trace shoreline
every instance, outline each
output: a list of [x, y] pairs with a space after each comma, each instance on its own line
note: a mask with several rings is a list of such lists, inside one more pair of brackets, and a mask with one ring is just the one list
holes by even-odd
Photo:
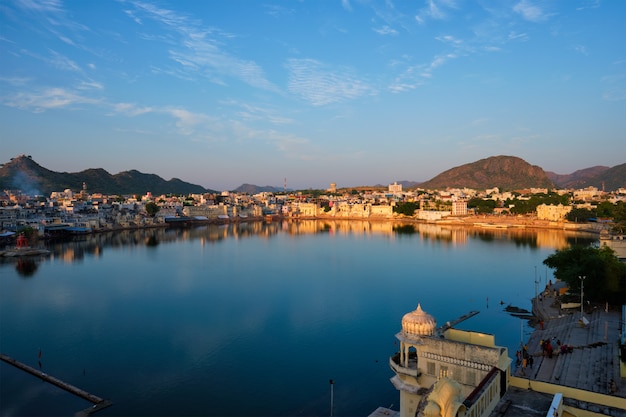
[[[355, 221], [381, 223], [389, 222], [403, 224], [426, 224], [446, 226], [460, 226], [486, 230], [503, 231], [528, 229], [561, 230], [576, 232], [600, 234], [604, 227], [595, 223], [572, 223], [565, 221], [556, 222], [521, 216], [483, 215], [460, 216], [448, 217], [436, 220], [427, 220], [401, 216], [391, 218], [380, 216], [371, 217], [303, 216], [274, 216], [270, 219], [263, 217], [249, 217], [244, 219], [238, 218], [228, 220], [220, 219], [195, 219], [178, 223], [165, 222], [127, 226], [120, 226], [100, 228], [96, 228], [76, 233], [67, 233], [56, 236], [39, 236], [38, 239], [53, 239], [57, 237], [69, 237], [111, 232], [157, 228], [183, 228], [201, 225], [224, 225], [256, 222], [299, 221]], [[10, 239], [19, 235], [15, 233]]]

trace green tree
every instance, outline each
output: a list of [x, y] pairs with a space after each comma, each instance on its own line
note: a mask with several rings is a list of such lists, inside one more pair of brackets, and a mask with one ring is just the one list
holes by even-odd
[[394, 206], [393, 210], [395, 213], [402, 214], [408, 216], [413, 216], [415, 213], [415, 209], [416, 211], [419, 207], [419, 203], [413, 202], [400, 202]]
[[609, 218], [613, 218], [614, 216], [615, 206], [612, 202], [605, 201], [598, 204], [596, 209], [596, 213], [597, 217]]
[[513, 198], [515, 199], [507, 199], [506, 204], [507, 206], [514, 205], [510, 210], [513, 214], [526, 214], [536, 212], [536, 207], [542, 204], [551, 205], [570, 205], [569, 197], [565, 195], [560, 195], [552, 192], [547, 194], [535, 194], [527, 199]]
[[150, 217], [154, 217], [159, 210], [160, 210], [160, 208], [156, 203], [152, 202], [148, 202], [147, 204], [146, 202], [145, 209], [146, 211]]
[[618, 201], [615, 205], [613, 212], [613, 218], [614, 222], [613, 231], [616, 233], [626, 233], [626, 203], [622, 201]]
[[467, 207], [475, 210], [475, 212], [481, 214], [489, 214], [493, 213], [496, 206], [496, 201], [492, 199], [473, 198], [468, 201]]
[[568, 221], [580, 223], [581, 222], [587, 222], [591, 218], [596, 216], [595, 212], [589, 209], [583, 208], [574, 208], [565, 216]]
[[576, 245], [566, 249], [558, 250], [553, 254], [548, 256], [542, 263], [555, 270], [554, 274], [556, 278], [566, 282], [573, 292], [579, 292], [581, 287], [580, 277], [586, 277], [584, 281], [584, 288], [585, 298], [590, 301], [600, 303], [608, 302], [612, 304], [623, 304], [626, 300], [626, 264], [620, 262], [613, 250], [606, 246], [598, 247]]

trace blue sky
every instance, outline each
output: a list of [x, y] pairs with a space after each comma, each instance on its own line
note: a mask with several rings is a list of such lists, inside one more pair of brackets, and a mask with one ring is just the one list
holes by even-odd
[[103, 168], [113, 174], [133, 168], [169, 179], [174, 177], [217, 190], [233, 189], [243, 183], [282, 186], [285, 177], [289, 188], [327, 188], [332, 181], [339, 187], [393, 183], [401, 180], [424, 181], [452, 167], [498, 155], [517, 156], [548, 171], [565, 174], [596, 165], [614, 166], [626, 162], [626, 2], [615, 0], [511, 1], [399, 0], [205, 1], [122, 1], [2, 0], [0, 4], [0, 163], [25, 153], [43, 166], [56, 171], [75, 172], [90, 168]]

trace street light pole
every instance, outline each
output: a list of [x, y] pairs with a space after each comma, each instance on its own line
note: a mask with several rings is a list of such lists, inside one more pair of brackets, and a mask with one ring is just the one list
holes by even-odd
[[330, 386], [330, 417], [333, 417], [333, 389], [334, 383], [333, 379], [331, 379], [329, 380]]
[[535, 268], [535, 281], [534, 279], [535, 285], [535, 299], [537, 302], [538, 296], [538, 285], [539, 281], [537, 280], [536, 265]]
[[583, 305], [584, 289], [584, 281], [586, 278], [586, 276], [579, 276], [579, 278], [581, 281], [581, 320], [583, 316], [583, 309], [584, 303]]

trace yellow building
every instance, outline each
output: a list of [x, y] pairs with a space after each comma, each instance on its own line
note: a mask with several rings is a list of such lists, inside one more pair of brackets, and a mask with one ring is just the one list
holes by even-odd
[[572, 210], [572, 206], [554, 205], [550, 205], [542, 204], [536, 207], [538, 221], [539, 220], [560, 221], [564, 220], [567, 214]]

